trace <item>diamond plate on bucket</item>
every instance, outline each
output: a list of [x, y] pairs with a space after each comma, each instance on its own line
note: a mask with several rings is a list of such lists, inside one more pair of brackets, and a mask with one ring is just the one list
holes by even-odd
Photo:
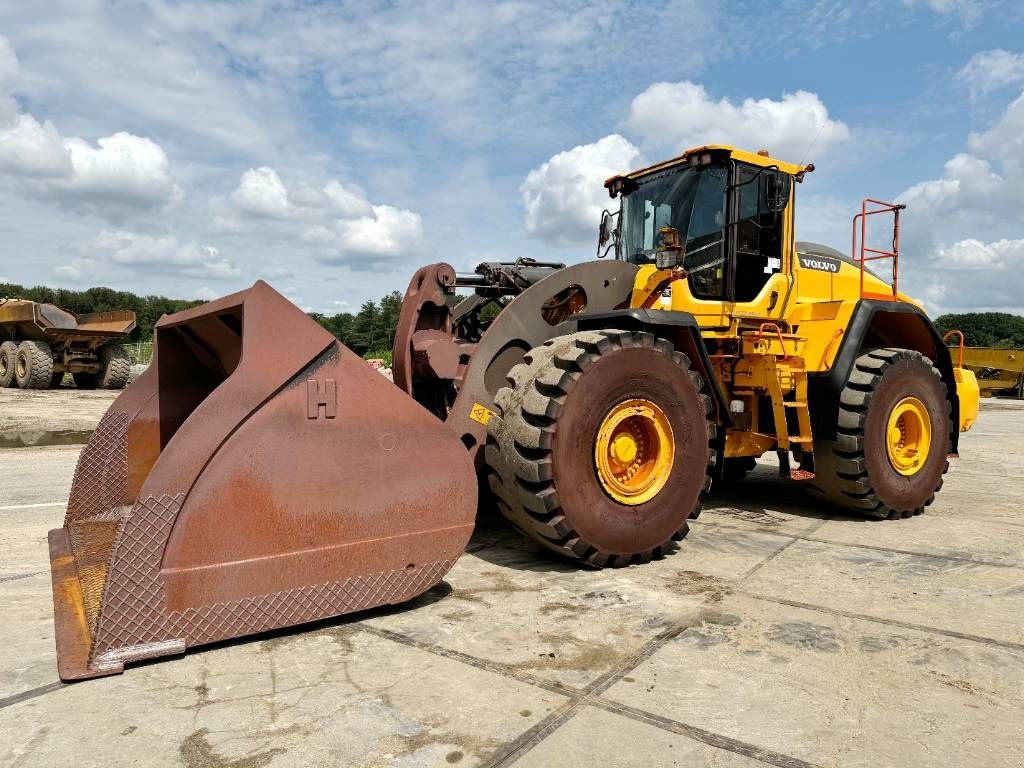
[[101, 609], [103, 622], [93, 644], [93, 658], [114, 648], [155, 642], [168, 638], [169, 618], [166, 612], [164, 589], [159, 575], [164, 546], [184, 498], [183, 493], [173, 496], [151, 497], [137, 503], [131, 514], [124, 522], [114, 549], [114, 556], [109, 568], [106, 588]]
[[126, 434], [130, 420], [129, 415], [120, 411], [110, 410], [104, 415], [83, 451], [77, 464], [67, 509], [67, 522], [92, 518], [107, 513], [111, 508], [125, 504], [128, 459]]
[[172, 616], [189, 645], [207, 643], [251, 633], [293, 625], [382, 605], [404, 602], [435, 585], [453, 565], [453, 561], [445, 560], [424, 564], [413, 573], [402, 570], [370, 574], [340, 582], [327, 583], [193, 609]]

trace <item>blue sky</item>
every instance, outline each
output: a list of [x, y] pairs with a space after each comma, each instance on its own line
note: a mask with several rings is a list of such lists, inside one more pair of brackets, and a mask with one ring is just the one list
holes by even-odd
[[798, 237], [848, 248], [849, 218], [863, 196], [907, 201], [903, 283], [935, 312], [977, 309], [1024, 311], [1024, 62], [1024, 6], [976, 0], [718, 2], [683, 0], [664, 3], [280, 2], [211, 3], [56, 0], [42, 4], [8, 3], [0, 10], [0, 280], [78, 287], [97, 285], [192, 298], [222, 295], [264, 278], [306, 309], [332, 313], [405, 286], [416, 266], [443, 259], [464, 270], [480, 261], [529, 257], [577, 261], [592, 257], [603, 177], [704, 142], [730, 142], [817, 164], [798, 194]]

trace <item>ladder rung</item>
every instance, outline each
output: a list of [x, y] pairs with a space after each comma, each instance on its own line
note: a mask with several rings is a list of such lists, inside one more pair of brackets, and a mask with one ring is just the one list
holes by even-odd
[[786, 407], [799, 408], [807, 408], [807, 401], [784, 401], [783, 405]]
[[788, 442], [795, 443], [800, 443], [807, 444], [813, 442], [813, 437], [790, 437]]

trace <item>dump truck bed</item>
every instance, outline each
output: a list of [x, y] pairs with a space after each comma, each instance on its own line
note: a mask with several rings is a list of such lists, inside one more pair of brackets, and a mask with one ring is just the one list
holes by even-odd
[[52, 304], [34, 302], [18, 299], [0, 300], [0, 338], [7, 339], [46, 341], [50, 343], [71, 341], [77, 339], [95, 341], [102, 338], [114, 339], [127, 337], [136, 326], [135, 312], [124, 310], [90, 313], [77, 316]]

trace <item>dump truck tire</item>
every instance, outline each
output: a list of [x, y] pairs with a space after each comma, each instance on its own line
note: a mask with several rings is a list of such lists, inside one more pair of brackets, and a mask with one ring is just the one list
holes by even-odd
[[15, 387], [16, 383], [15, 377], [17, 346], [14, 342], [6, 341], [0, 344], [0, 388]]
[[[951, 408], [940, 373], [931, 360], [917, 351], [882, 347], [860, 356], [840, 397], [839, 421], [836, 441], [815, 441], [816, 489], [832, 502], [877, 519], [898, 519], [920, 514], [933, 500], [949, 467]], [[898, 417], [908, 406], [912, 410], [906, 417]]]
[[[667, 341], [645, 332], [607, 330], [582, 332], [557, 337], [530, 351], [508, 374], [509, 385], [499, 390], [495, 402], [499, 412], [490, 418], [485, 452], [489, 484], [502, 514], [527, 535], [550, 550], [597, 567], [630, 565], [662, 556], [688, 532], [687, 520], [696, 517], [709, 486], [715, 456], [710, 444], [716, 429], [709, 419], [712, 405], [701, 376], [690, 368], [690, 360]], [[652, 496], [639, 495], [625, 503], [615, 498], [606, 480], [600, 478], [597, 449], [609, 419], [624, 407], [641, 402], [648, 403], [670, 428], [654, 435], [670, 435], [669, 441], [636, 442], [640, 477], [654, 477], [644, 454], [653, 459], [652, 445], [671, 446], [671, 461], [663, 466]]]
[[102, 367], [95, 386], [104, 389], [122, 389], [128, 384], [131, 371], [131, 362], [126, 349], [119, 345], [107, 345], [99, 349], [99, 357]]
[[46, 342], [36, 341], [22, 341], [18, 346], [16, 357], [15, 374], [18, 386], [24, 389], [48, 389], [53, 375], [53, 360], [50, 346]]

